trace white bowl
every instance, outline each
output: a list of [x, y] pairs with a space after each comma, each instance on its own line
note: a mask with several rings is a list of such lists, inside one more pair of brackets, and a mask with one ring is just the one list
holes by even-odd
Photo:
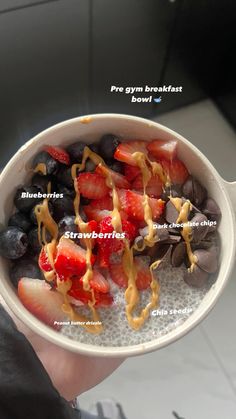
[[0, 207], [0, 223], [5, 225], [13, 209], [13, 201], [14, 193], [18, 186], [25, 183], [31, 176], [28, 169], [34, 155], [46, 144], [66, 146], [80, 139], [89, 143], [96, 141], [105, 133], [113, 133], [125, 139], [142, 139], [146, 140], [157, 139], [169, 140], [174, 138], [178, 140], [178, 152], [179, 156], [187, 166], [191, 173], [196, 176], [207, 189], [210, 196], [216, 200], [222, 212], [222, 217], [219, 229], [221, 240], [221, 246], [220, 267], [216, 281], [205, 295], [197, 308], [187, 319], [165, 334], [157, 337], [150, 341], [130, 346], [104, 346], [82, 343], [71, 339], [51, 329], [31, 314], [21, 303], [14, 288], [10, 282], [8, 270], [8, 262], [2, 258], [0, 264], [0, 292], [8, 305], [16, 315], [35, 332], [52, 342], [68, 350], [89, 355], [116, 357], [124, 357], [146, 353], [162, 347], [182, 337], [200, 322], [211, 310], [219, 297], [228, 279], [234, 263], [235, 251], [235, 219], [233, 205], [236, 205], [236, 183], [231, 183], [224, 181], [206, 157], [194, 146], [179, 134], [159, 124], [138, 117], [118, 114], [97, 114], [84, 117], [75, 118], [58, 124], [42, 132], [29, 141], [22, 147], [18, 151], [3, 170], [0, 177], [1, 198]]

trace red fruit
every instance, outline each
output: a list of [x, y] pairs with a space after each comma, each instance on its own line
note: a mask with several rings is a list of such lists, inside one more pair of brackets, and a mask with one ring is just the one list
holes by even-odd
[[172, 184], [183, 184], [187, 179], [189, 175], [188, 171], [186, 167], [183, 162], [178, 159], [174, 159], [173, 161], [161, 160], [160, 162], [164, 170], [169, 176]]
[[[148, 262], [149, 262], [149, 258], [148, 258], [144, 256], [137, 256], [139, 257], [134, 257], [134, 263], [137, 273], [136, 281], [136, 285], [139, 290], [143, 290], [148, 288], [150, 286], [151, 280], [151, 275]], [[128, 284], [128, 279], [124, 271], [123, 267], [121, 263], [117, 263], [119, 264], [114, 264], [110, 265], [109, 269], [112, 280], [120, 287], [125, 288], [127, 288]]]
[[91, 201], [89, 205], [94, 209], [97, 208], [95, 209], [103, 210], [107, 210], [111, 211], [113, 208], [113, 204], [112, 197], [108, 195], [103, 198], [94, 200]]
[[111, 222], [111, 215], [103, 219], [100, 223], [100, 231], [103, 235], [103, 237], [98, 237], [97, 242], [99, 246], [98, 253], [100, 266], [104, 267], [108, 267], [110, 257], [112, 253], [116, 253], [124, 249], [124, 238], [129, 239], [127, 240], [132, 241], [136, 236], [137, 231], [135, 226], [130, 222], [126, 220], [122, 220], [122, 232], [124, 233], [124, 237], [120, 239], [115, 237], [105, 237], [105, 234], [110, 234], [110, 235], [114, 232], [114, 228]]
[[[156, 175], [157, 176], [152, 176], [150, 180], [147, 185], [146, 189], [146, 193], [150, 196], [155, 197], [160, 197], [160, 196], [162, 193], [162, 187], [163, 185], [161, 179]], [[143, 185], [142, 176], [140, 173], [135, 179], [132, 184], [132, 189], [136, 190], [143, 193]]]
[[26, 278], [21, 278], [18, 284], [18, 294], [21, 301], [24, 306], [35, 316], [46, 324], [56, 329], [60, 329], [60, 325], [54, 324], [55, 321], [59, 322], [63, 321], [66, 317], [61, 308], [64, 301], [62, 296], [59, 292], [50, 289], [52, 288], [44, 281], [25, 277]]
[[63, 148], [55, 146], [45, 146], [44, 150], [49, 154], [50, 154], [52, 158], [53, 158], [61, 163], [68, 165], [70, 164], [70, 159], [69, 155]]
[[104, 197], [108, 194], [110, 189], [109, 188], [106, 184], [106, 180], [104, 177], [97, 173], [86, 173], [86, 172], [78, 175], [77, 179], [77, 183], [80, 193], [85, 197], [91, 199], [99, 199]]
[[[66, 279], [72, 275], [83, 276], [86, 270], [86, 251], [78, 245], [69, 239], [62, 236], [57, 247], [57, 255], [54, 264], [55, 269], [57, 273], [61, 279]], [[91, 263], [95, 263], [95, 258], [93, 254], [91, 258]]]
[[126, 163], [133, 166], [137, 166], [137, 164], [135, 160], [132, 156], [133, 153], [137, 152], [141, 152], [147, 155], [147, 151], [146, 147], [147, 143], [146, 141], [139, 140], [133, 141], [129, 141], [124, 143], [120, 143], [116, 149], [115, 153], [114, 154], [114, 158], [118, 160]]
[[96, 173], [98, 173], [101, 175], [106, 178], [109, 173], [116, 187], [121, 188], [127, 189], [130, 188], [130, 184], [126, 178], [121, 174], [117, 173], [117, 172], [110, 169], [99, 164], [96, 168]]
[[[143, 195], [129, 190], [119, 190], [118, 193], [121, 205], [122, 210], [126, 212], [128, 216], [138, 221], [144, 221]], [[161, 199], [149, 198], [148, 197], [148, 201], [152, 211], [152, 219], [157, 220], [161, 215], [164, 209], [164, 203]]]
[[[91, 287], [92, 288], [97, 291], [102, 293], [106, 293], [109, 292], [110, 288], [109, 282], [107, 280], [98, 270], [94, 269], [93, 271], [93, 275], [89, 282]], [[83, 276], [80, 280], [81, 284], [83, 284]]]
[[105, 217], [111, 214], [111, 211], [106, 210], [102, 210], [95, 208], [92, 207], [92, 202], [91, 204], [84, 206], [83, 205], [83, 209], [85, 213], [88, 218], [89, 219], [93, 219], [97, 221], [98, 222], [102, 221]]
[[40, 269], [46, 272], [48, 272], [52, 270], [53, 269], [49, 261], [49, 259], [44, 247], [43, 247], [40, 252], [38, 262]]
[[[88, 304], [89, 301], [92, 301], [92, 293], [89, 291], [85, 291], [82, 284], [80, 278], [79, 280], [77, 279], [78, 280], [73, 280], [71, 289], [67, 294], [75, 299], [80, 301], [85, 304]], [[94, 296], [96, 301], [95, 305], [96, 307], [103, 306], [108, 306], [112, 304], [113, 300], [112, 296], [108, 293], [104, 293], [94, 290]]]
[[125, 164], [125, 168], [124, 171], [126, 179], [130, 182], [132, 182], [141, 172], [140, 168], [136, 166], [132, 166], [127, 164]]
[[172, 160], [176, 157], [177, 153], [177, 141], [175, 140], [166, 141], [162, 140], [154, 140], [150, 142], [149, 142], [147, 146], [148, 151], [157, 159], [159, 160], [161, 159]]

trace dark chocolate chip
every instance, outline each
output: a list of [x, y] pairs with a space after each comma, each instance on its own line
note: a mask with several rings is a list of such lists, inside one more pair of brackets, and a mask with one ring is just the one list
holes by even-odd
[[171, 256], [171, 263], [173, 267], [179, 267], [184, 261], [184, 260], [186, 253], [186, 246], [185, 242], [181, 242], [174, 246], [173, 248]]
[[207, 217], [209, 220], [218, 222], [221, 216], [221, 211], [218, 205], [213, 198], [209, 198], [205, 200], [203, 204], [202, 211]]
[[143, 236], [137, 236], [134, 241], [134, 244], [138, 251], [139, 249], [139, 252], [142, 248], [144, 243], [144, 239]]
[[189, 285], [196, 288], [200, 288], [204, 286], [208, 278], [209, 274], [201, 269], [198, 265], [195, 265], [192, 272], [188, 270], [187, 269], [184, 273], [184, 281]]
[[180, 242], [182, 238], [182, 236], [180, 235], [173, 235], [171, 234], [165, 242], [169, 244], [175, 244]]
[[207, 191], [206, 190], [197, 180], [197, 179], [192, 176], [189, 176], [189, 177], [184, 184], [182, 189], [184, 197], [188, 199], [194, 204], [197, 206], [200, 206], [207, 195]]
[[198, 213], [190, 220], [191, 225], [192, 239], [195, 243], [199, 243], [205, 237], [208, 232], [209, 227], [207, 222], [208, 222], [207, 218], [204, 214]]
[[182, 190], [181, 185], [174, 185], [174, 184], [170, 186], [165, 188], [161, 196], [161, 200], [162, 199], [166, 201], [168, 200], [170, 195], [173, 197], [181, 197], [182, 195]]
[[176, 222], [178, 218], [179, 214], [173, 203], [170, 201], [168, 201], [165, 208], [165, 217], [168, 223], [176, 223]]
[[213, 246], [207, 250], [203, 249], [198, 249], [194, 251], [194, 256], [196, 256], [197, 260], [196, 264], [203, 270], [209, 273], [215, 273], [218, 267], [218, 264], [217, 249]]

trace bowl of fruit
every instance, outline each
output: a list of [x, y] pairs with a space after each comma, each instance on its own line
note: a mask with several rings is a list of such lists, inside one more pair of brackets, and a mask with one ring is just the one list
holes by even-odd
[[20, 148], [1, 173], [0, 232], [0, 292], [12, 311], [34, 331], [50, 341], [71, 351], [97, 356], [131, 356], [155, 350], [172, 342], [184, 335], [200, 322], [213, 307], [220, 295], [232, 270], [235, 251], [235, 222], [233, 206], [236, 185], [223, 180], [205, 156], [182, 136], [159, 124], [138, 117], [118, 114], [98, 114], [69, 120], [43, 131]]

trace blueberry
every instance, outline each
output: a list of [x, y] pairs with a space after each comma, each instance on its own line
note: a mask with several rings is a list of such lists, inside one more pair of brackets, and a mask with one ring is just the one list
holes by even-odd
[[67, 215], [73, 215], [74, 213], [74, 205], [73, 200], [70, 196], [66, 195], [64, 195], [63, 198], [58, 198], [52, 199], [54, 215], [54, 218], [56, 221], [57, 222]]
[[75, 197], [75, 191], [73, 187], [73, 189], [69, 189], [69, 188], [63, 185], [58, 183], [57, 186], [57, 192], [61, 194], [70, 196], [73, 200]]
[[25, 232], [27, 233], [30, 229], [31, 227], [31, 223], [28, 217], [24, 214], [20, 212], [17, 212], [11, 216], [8, 222], [9, 227], [10, 226], [14, 226], [19, 228]]
[[92, 144], [88, 144], [88, 146], [94, 153], [99, 154], [99, 147], [98, 143], [90, 143]]
[[75, 223], [75, 216], [71, 216], [67, 215], [68, 216], [63, 217], [58, 224], [59, 233], [59, 237], [60, 237], [65, 234], [66, 231], [77, 233], [78, 231], [78, 227]]
[[[30, 219], [33, 224], [37, 225], [37, 218], [35, 214], [35, 207], [33, 207], [30, 212]], [[49, 211], [52, 216], [53, 216], [53, 206], [51, 202], [49, 200], [48, 205]]]
[[100, 139], [99, 146], [99, 154], [105, 159], [112, 159], [114, 155], [115, 151], [117, 147], [120, 143], [119, 139], [114, 135], [110, 134], [106, 134]]
[[[41, 245], [38, 239], [38, 229], [39, 228], [35, 227], [31, 229], [28, 234], [28, 238], [30, 249], [31, 250], [33, 254], [39, 254], [39, 253], [41, 250]], [[48, 243], [51, 241], [51, 237], [49, 232], [47, 230], [46, 233], [46, 239]]]
[[[30, 186], [26, 187], [22, 187], [18, 189], [17, 190], [14, 199], [14, 203], [17, 209], [23, 212], [27, 212], [31, 210], [34, 206], [42, 200], [42, 198], [37, 197], [38, 192], [41, 192], [37, 187], [33, 186]], [[24, 197], [25, 195], [23, 194], [30, 194], [31, 197]]]
[[41, 248], [41, 244], [39, 243], [38, 236], [38, 229], [39, 228], [35, 227], [29, 231], [28, 235], [28, 239], [30, 246], [30, 247], [33, 252], [34, 253], [38, 254], [40, 252]]
[[87, 144], [81, 141], [79, 141], [72, 144], [67, 147], [67, 152], [68, 152], [70, 156], [72, 161], [77, 162], [81, 162], [83, 154], [84, 149]]
[[56, 177], [57, 181], [62, 184], [69, 188], [73, 188], [74, 186], [74, 182], [71, 175], [71, 168], [69, 167], [70, 168], [63, 166], [63, 167], [61, 166], [58, 171]]
[[6, 228], [0, 233], [0, 252], [1, 256], [2, 256], [9, 259], [15, 259], [19, 258], [24, 255], [27, 249], [28, 245], [28, 241], [26, 233], [22, 230], [17, 227], [11, 226]]
[[14, 263], [10, 270], [10, 278], [14, 286], [17, 288], [18, 283], [21, 277], [27, 277], [35, 279], [42, 279], [42, 274], [40, 270], [37, 262], [32, 259], [28, 257], [24, 257]]
[[[55, 160], [45, 151], [41, 151], [34, 157], [32, 165], [33, 169], [36, 169], [38, 174], [45, 175], [49, 175], [54, 174], [57, 172], [59, 165], [59, 163]], [[38, 165], [40, 165], [38, 164], [42, 163], [44, 164], [46, 169], [46, 173], [44, 173]]]
[[31, 185], [37, 187], [43, 193], [47, 193], [47, 187], [49, 182], [52, 182], [51, 178], [47, 176], [42, 176], [38, 174], [35, 174], [32, 179], [31, 181]]
[[120, 173], [121, 174], [125, 173], [124, 172], [124, 167], [123, 163], [116, 160], [112, 160], [108, 161], [108, 164], [109, 168], [116, 172]]

